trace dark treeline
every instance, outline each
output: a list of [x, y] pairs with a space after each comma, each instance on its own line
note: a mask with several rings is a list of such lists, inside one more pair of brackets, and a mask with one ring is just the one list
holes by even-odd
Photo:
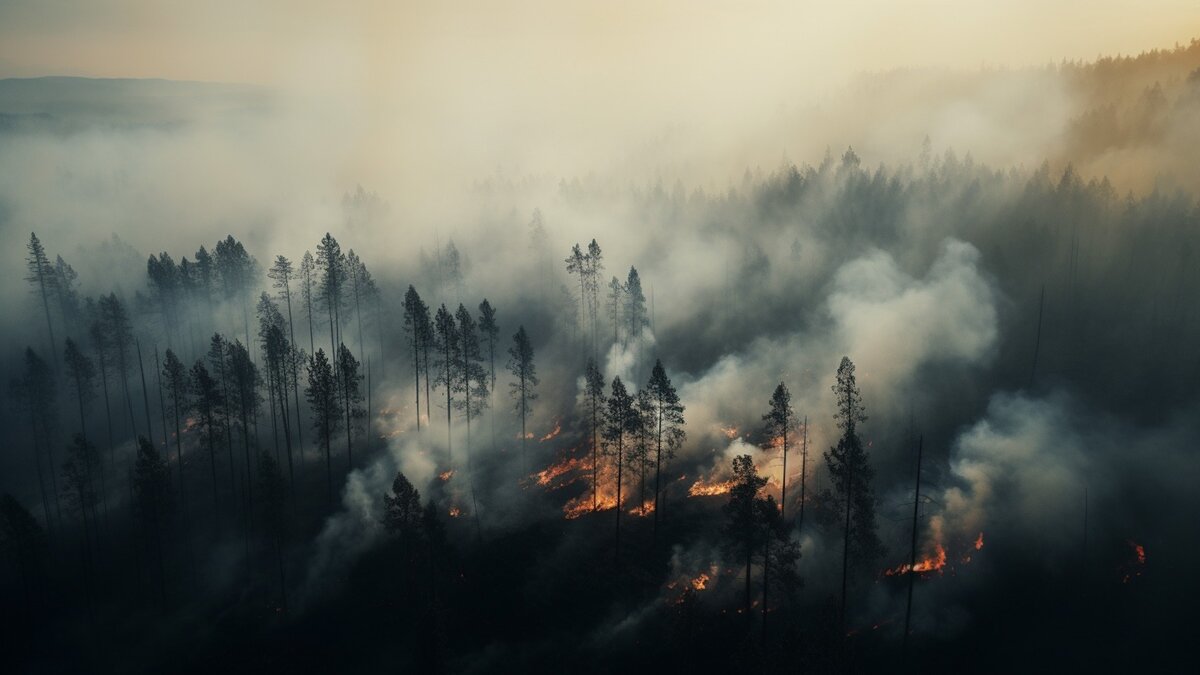
[[[553, 220], [536, 210], [528, 224], [530, 251], [511, 266], [518, 288], [476, 293], [472, 267], [493, 262], [488, 251], [440, 241], [409, 280], [368, 267], [329, 233], [298, 261], [277, 254], [267, 269], [232, 235], [187, 257], [150, 255], [143, 289], [83, 289], [69, 263], [47, 251], [35, 233], [27, 240], [28, 344], [11, 356], [8, 477], [0, 510], [11, 645], [5, 659], [30, 670], [145, 670], [285, 666], [345, 670], [387, 665], [428, 671], [657, 668], [866, 670], [901, 659], [900, 632], [877, 629], [892, 622], [891, 576], [919, 585], [917, 557], [941, 505], [925, 505], [916, 452], [923, 446], [926, 475], [949, 484], [957, 431], [984, 415], [993, 392], [1065, 390], [1097, 414], [1119, 414], [1131, 424], [1161, 424], [1196, 401], [1191, 377], [1164, 378], [1153, 390], [1120, 386], [1147, 372], [1197, 373], [1200, 326], [1187, 293], [1199, 282], [1189, 243], [1200, 218], [1195, 198], [1181, 193], [1119, 196], [1106, 180], [1084, 181], [1071, 170], [998, 171], [955, 156], [924, 153], [912, 167], [869, 169], [849, 150], [814, 167], [786, 166], [720, 194], [653, 188], [619, 196], [646, 222], [644, 251], [590, 243], [551, 248]], [[771, 344], [827, 329], [830, 289], [864, 251], [889, 251], [896, 269], [921, 279], [950, 237], [971, 244], [998, 296], [998, 340], [965, 368], [921, 361], [920, 391], [902, 400], [874, 400], [840, 345], [816, 345], [820, 370]], [[945, 655], [939, 629], [910, 629], [904, 618], [905, 664], [948, 665], [979, 643], [967, 641]], [[694, 388], [730, 353], [763, 381], [707, 394]], [[694, 244], [720, 250], [724, 268], [672, 279], [666, 262]], [[554, 204], [584, 213], [618, 197], [598, 184], [562, 183]], [[915, 516], [893, 524], [890, 500], [899, 493]], [[360, 550], [339, 538], [351, 523], [365, 528]], [[757, 367], [756, 356], [782, 350], [784, 367]], [[892, 559], [909, 561], [897, 576], [881, 573]], [[714, 422], [743, 426], [723, 436]], [[1073, 604], [1069, 619], [1095, 606]], [[1154, 350], [1129, 346], [1153, 338]]]

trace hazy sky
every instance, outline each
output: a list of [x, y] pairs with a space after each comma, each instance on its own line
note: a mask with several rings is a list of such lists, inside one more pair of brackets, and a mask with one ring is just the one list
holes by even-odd
[[[722, 82], [752, 63], [766, 73], [860, 70], [913, 65], [1022, 65], [1140, 51], [1191, 39], [1200, 27], [1200, 3], [1195, 0], [917, 0], [906, 2], [826, 2], [767, 0], [735, 3], [671, 0], [657, 2], [539, 1], [389, 2], [331, 3], [296, 0], [284, 2], [89, 0], [0, 1], [0, 76], [70, 75], [143, 77], [276, 83], [309, 76], [432, 79], [451, 83], [461, 77], [520, 81], [531, 77], [541, 85], [628, 83], [653, 86], [656, 78], [692, 72], [687, 83]], [[354, 66], [352, 75], [337, 66]]]
[[[431, 178], [436, 166], [467, 166], [449, 175], [460, 180], [502, 166], [520, 172], [575, 174], [661, 162], [663, 138], [672, 142], [677, 164], [734, 166], [774, 161], [789, 146], [799, 161], [817, 161], [820, 155], [777, 139], [749, 161], [740, 153], [787, 111], [825, 102], [854, 73], [906, 67], [987, 67], [1036, 65], [1170, 47], [1200, 36], [1200, 0], [918, 0], [906, 2], [760, 0], [738, 3], [672, 0], [658, 2], [529, 0], [520, 1], [398, 2], [327, 3], [310, 0], [268, 1], [94, 0], [89, 2], [0, 0], [0, 77], [55, 75], [162, 78], [271, 84], [310, 97], [299, 109], [350, 161], [349, 179], [385, 188]], [[680, 152], [700, 145], [738, 152]], [[827, 133], [819, 143], [845, 143]]]

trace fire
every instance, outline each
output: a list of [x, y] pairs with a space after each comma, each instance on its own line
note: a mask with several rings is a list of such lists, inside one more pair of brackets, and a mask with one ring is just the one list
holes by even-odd
[[727, 438], [731, 440], [737, 438], [739, 430], [737, 426], [733, 425], [728, 426], [720, 426], [719, 428], [722, 434]]
[[456, 470], [453, 469], [449, 469], [437, 475], [441, 481], [446, 482], [450, 480], [453, 476]]
[[983, 532], [980, 532], [974, 544], [975, 550], [981, 550], [984, 545], [984, 537]]
[[1121, 566], [1119, 570], [1122, 574], [1122, 583], [1127, 584], [1134, 578], [1142, 576], [1143, 568], [1146, 563], [1147, 558], [1144, 546], [1137, 543], [1131, 540], [1126, 540], [1135, 555], [1135, 562], [1128, 565]]
[[1139, 565], [1144, 565], [1146, 561], [1145, 547], [1132, 541], [1128, 541], [1128, 543], [1134, 551]]
[[940, 543], [938, 543], [934, 554], [919, 561], [914, 565], [906, 563], [884, 571], [885, 576], [891, 576], [912, 573], [922, 574], [935, 571], [941, 573], [946, 566], [947, 556], [945, 549]]
[[461, 511], [459, 507], [455, 506], [451, 506], [448, 512], [449, 516], [453, 518], [457, 518], [461, 515]]
[[772, 438], [765, 444], [764, 449], [782, 450], [784, 442], [783, 436], [776, 436]]
[[698, 576], [690, 580], [691, 587], [696, 591], [705, 590], [710, 579], [709, 575], [707, 573], [701, 572]]
[[572, 483], [579, 478], [579, 475], [559, 484], [553, 484], [557, 479], [572, 472], [590, 472], [592, 468], [591, 457], [570, 457], [562, 460], [530, 476], [535, 478], [538, 485], [555, 489], [563, 487]]
[[562, 429], [561, 422], [561, 418], [556, 419], [554, 429], [540, 439], [539, 438], [539, 442], [545, 442], [551, 440], [555, 438], [561, 433]]
[[715, 496], [729, 493], [734, 485], [732, 480], [717, 482], [706, 482], [702, 479], [694, 482], [689, 489], [689, 497], [708, 496]]
[[642, 517], [647, 516], [653, 513], [655, 506], [653, 498], [651, 498], [644, 501], [644, 503], [639, 506], [635, 506], [629, 510], [630, 515], [633, 515]]

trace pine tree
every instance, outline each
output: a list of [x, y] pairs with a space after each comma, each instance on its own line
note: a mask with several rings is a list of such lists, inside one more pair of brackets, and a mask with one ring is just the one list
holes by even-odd
[[190, 375], [192, 410], [197, 415], [203, 438], [209, 452], [210, 459], [214, 513], [220, 512], [220, 504], [218, 492], [216, 446], [222, 431], [222, 411], [225, 407], [225, 399], [217, 381], [213, 378], [202, 360], [198, 360], [192, 367]]
[[624, 476], [624, 468], [628, 460], [626, 454], [630, 445], [630, 438], [638, 429], [637, 413], [634, 408], [634, 397], [630, 395], [620, 378], [616, 377], [612, 382], [605, 413], [603, 433], [606, 454], [614, 459], [617, 471], [616, 520], [614, 562], [619, 565], [620, 555], [620, 531]]
[[301, 296], [307, 318], [310, 336], [310, 354], [315, 350], [313, 315], [316, 266], [315, 260], [310, 252], [306, 251], [302, 258], [299, 272]]
[[763, 531], [760, 523], [761, 513], [757, 496], [759, 492], [767, 483], [767, 479], [759, 476], [749, 455], [739, 455], [732, 460], [733, 480], [729, 501], [723, 508], [726, 518], [724, 533], [727, 541], [735, 553], [745, 562], [745, 584], [744, 611], [748, 619], [751, 610], [752, 598], [751, 573], [753, 561], [763, 540]]
[[[238, 339], [226, 343], [226, 359], [230, 384], [227, 402], [227, 409], [230, 415], [237, 414], [238, 425], [241, 431], [245, 468], [245, 490], [246, 496], [244, 517], [248, 519], [253, 511], [253, 492], [254, 472], [251, 460], [253, 452], [251, 445], [251, 426], [257, 419], [261, 399], [258, 391], [261, 380], [257, 367], [251, 359], [248, 349]], [[232, 491], [235, 478], [233, 455], [231, 450], [229, 455], [230, 467], [231, 489]], [[255, 433], [255, 449], [258, 438]]]
[[579, 280], [580, 296], [579, 306], [580, 324], [586, 332], [586, 314], [585, 306], [587, 301], [586, 294], [588, 283], [588, 260], [577, 242], [565, 260], [566, 270], [569, 275], [577, 275]]
[[513, 337], [513, 344], [509, 351], [510, 359], [508, 363], [508, 370], [517, 381], [510, 383], [510, 394], [515, 400], [515, 411], [519, 414], [521, 421], [522, 459], [525, 468], [529, 468], [526, 456], [527, 422], [533, 401], [537, 398], [536, 387], [539, 383], [534, 362], [534, 353], [531, 343], [523, 325], [521, 325]]
[[864, 564], [878, 557], [882, 552], [882, 546], [878, 538], [875, 517], [875, 500], [871, 485], [874, 470], [870, 467], [868, 454], [858, 433], [858, 425], [868, 420], [855, 377], [855, 366], [848, 357], [843, 357], [838, 369], [835, 383], [832, 388], [837, 404], [835, 419], [843, 433], [836, 445], [824, 453], [828, 469], [844, 511], [844, 529], [841, 600], [841, 619], [843, 631], [846, 627], [847, 584], [851, 557]]
[[257, 262], [233, 236], [230, 235], [217, 243], [214, 249], [214, 264], [227, 299], [242, 307], [245, 343], [250, 344], [249, 309], [252, 293], [256, 290], [258, 278], [261, 272]]
[[683, 428], [685, 420], [683, 415], [685, 408], [681, 403], [675, 388], [667, 376], [660, 360], [656, 360], [651, 376], [646, 388], [652, 404], [650, 423], [655, 444], [654, 453], [655, 459], [654, 496], [654, 534], [656, 539], [660, 515], [663, 505], [661, 476], [664, 462], [673, 459], [687, 436]]
[[645, 299], [637, 269], [631, 266], [624, 288], [624, 320], [626, 332], [626, 342], [633, 341], [637, 345], [644, 328], [648, 326], [648, 317], [645, 304]]
[[48, 334], [49, 342], [54, 361], [54, 370], [58, 371], [57, 349], [50, 309], [50, 300], [56, 291], [56, 276], [43, 246], [35, 233], [31, 233], [27, 249], [28, 253], [26, 259], [28, 273], [24, 279], [31, 284], [35, 293], [39, 296], [44, 311]]
[[453, 317], [444, 304], [439, 307], [434, 320], [434, 338], [435, 348], [438, 353], [438, 361], [434, 364], [438, 374], [434, 383], [444, 388], [446, 399], [447, 441], [447, 461], [452, 465], [451, 415], [453, 407], [453, 394], [456, 384], [456, 365], [460, 360], [460, 336]]
[[426, 341], [432, 333], [429, 327], [429, 311], [427, 306], [422, 300], [414, 287], [410, 285], [405, 295], [404, 304], [404, 329], [412, 350], [417, 430], [420, 431], [421, 419], [421, 362], [423, 354], [426, 354]]
[[626, 294], [624, 286], [615, 275], [609, 282], [609, 288], [607, 309], [613, 330], [613, 343], [621, 342], [621, 334], [625, 321], [625, 310]]
[[338, 426], [337, 383], [331, 365], [323, 350], [319, 349], [308, 361], [308, 385], [306, 389], [306, 396], [312, 412], [312, 424], [325, 452], [327, 467], [327, 486], [329, 507], [333, 506], [331, 447], [332, 436]]
[[489, 364], [488, 369], [488, 377], [489, 407], [494, 408], [491, 415], [492, 437], [492, 444], [495, 445], [495, 423], [494, 396], [496, 385], [495, 352], [498, 340], [499, 330], [496, 318], [496, 312], [486, 297], [479, 305], [480, 314], [478, 324], [479, 331], [483, 346], [486, 350]]
[[360, 372], [360, 364], [345, 345], [341, 344], [338, 351], [336, 372], [337, 382], [337, 388], [341, 395], [342, 408], [345, 417], [347, 446], [348, 468], [353, 469], [352, 452], [352, 432], [355, 420], [360, 420], [366, 415], [362, 407], [363, 396], [362, 387], [363, 378]]
[[345, 288], [346, 271], [345, 258], [337, 241], [327, 232], [317, 247], [316, 268], [320, 271], [319, 296], [328, 316], [330, 327], [331, 354], [336, 355], [341, 325], [340, 320], [340, 307]]
[[172, 350], [168, 349], [164, 354], [163, 375], [167, 385], [167, 390], [171, 404], [172, 415], [174, 424], [174, 434], [177, 458], [178, 482], [181, 508], [185, 514], [187, 505], [186, 498], [186, 488], [183, 471], [182, 438], [180, 423], [182, 414], [191, 408], [190, 394], [191, 386], [187, 369]]
[[[272, 400], [272, 410], [278, 410], [284, 431], [284, 436], [289, 474], [289, 484], [294, 486], [294, 464], [290, 434], [291, 424], [291, 415], [288, 408], [287, 393], [289, 386], [289, 378], [293, 373], [292, 366], [296, 360], [293, 347], [285, 335], [282, 316], [264, 294], [265, 304], [260, 300], [260, 339], [264, 353], [269, 395]], [[297, 382], [290, 382], [292, 390], [298, 390]]]
[[770, 410], [762, 418], [767, 427], [768, 441], [767, 448], [772, 450], [775, 446], [775, 439], [779, 439], [783, 461], [780, 507], [782, 514], [786, 519], [786, 505], [787, 471], [788, 435], [790, 431], [794, 430], [796, 423], [794, 410], [791, 405], [791, 395], [784, 383], [780, 382], [774, 392], [770, 401]]
[[[78, 405], [79, 419], [79, 433], [88, 439], [86, 420], [86, 406], [94, 397], [95, 364], [80, 350], [72, 338], [67, 337], [64, 358], [68, 380], [73, 391]], [[102, 463], [98, 461], [98, 470], [101, 486], [100, 497], [107, 517], [107, 488]]]
[[471, 457], [471, 419], [479, 416], [485, 406], [488, 389], [488, 372], [483, 366], [483, 357], [479, 340], [479, 331], [474, 319], [466, 307], [460, 304], [456, 312], [459, 335], [459, 354], [457, 391], [463, 395], [456, 406], [464, 415], [466, 424], [468, 465]]
[[129, 347], [133, 340], [132, 328], [128, 314], [124, 306], [114, 293], [100, 298], [98, 305], [100, 325], [104, 335], [104, 344], [109, 350], [108, 360], [114, 367], [121, 380], [126, 409], [132, 435], [137, 436], [136, 423], [133, 410], [133, 406], [128, 384], [130, 365]]
[[[302, 425], [300, 418], [299, 375], [301, 360], [295, 337], [292, 301], [291, 282], [293, 278], [293, 267], [291, 261], [282, 255], [278, 255], [268, 275], [284, 301], [287, 311], [288, 333], [288, 367], [290, 374], [292, 387], [297, 436], [297, 445], [303, 459]], [[292, 474], [291, 458], [289, 449], [289, 475]], [[286, 409], [286, 400], [284, 405]]]
[[600, 303], [599, 296], [600, 277], [604, 267], [601, 249], [596, 240], [592, 239], [588, 247], [588, 253], [586, 257], [585, 274], [588, 297], [587, 306], [589, 319], [591, 326], [591, 332], [592, 352], [596, 352], [598, 337], [598, 319]]
[[604, 393], [604, 378], [593, 358], [588, 358], [585, 370], [585, 390], [586, 404], [589, 417], [592, 452], [592, 475], [593, 507], [594, 511], [598, 509], [599, 460], [599, 433], [606, 404]]
[[66, 334], [70, 336], [77, 335], [82, 312], [78, 290], [78, 274], [59, 254], [55, 259], [54, 270], [55, 277], [54, 288]]

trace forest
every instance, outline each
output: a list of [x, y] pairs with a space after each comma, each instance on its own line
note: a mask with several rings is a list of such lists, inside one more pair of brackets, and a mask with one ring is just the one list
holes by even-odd
[[[0, 81], [0, 222], [5, 252], [0, 478], [0, 580], [6, 672], [753, 672], [1180, 671], [1196, 621], [1183, 598], [1196, 597], [1196, 449], [1200, 439], [1200, 314], [1197, 309], [1200, 197], [1193, 178], [1200, 96], [1200, 45], [1063, 67], [1048, 75], [1082, 94], [1057, 147], [1031, 165], [918, 135], [900, 150], [837, 145], [804, 160], [747, 165], [722, 184], [667, 172], [645, 177], [494, 172], [429, 200], [450, 204], [439, 217], [361, 185], [286, 204], [288, 192], [235, 167], [230, 178], [209, 172], [276, 119], [277, 99], [180, 83]], [[871, 77], [839, 105], [913, 91], [912, 74]], [[196, 157], [193, 191], [155, 191], [175, 154]], [[39, 87], [93, 97], [100, 113], [24, 103], [47, 95]], [[177, 97], [196, 96], [203, 120], [154, 110]], [[921, 106], [951, 105], [965, 85], [949, 77]], [[1000, 79], [1049, 77], [1040, 71], [976, 75], [979, 90]], [[112, 111], [128, 96], [142, 113], [127, 119]]]

